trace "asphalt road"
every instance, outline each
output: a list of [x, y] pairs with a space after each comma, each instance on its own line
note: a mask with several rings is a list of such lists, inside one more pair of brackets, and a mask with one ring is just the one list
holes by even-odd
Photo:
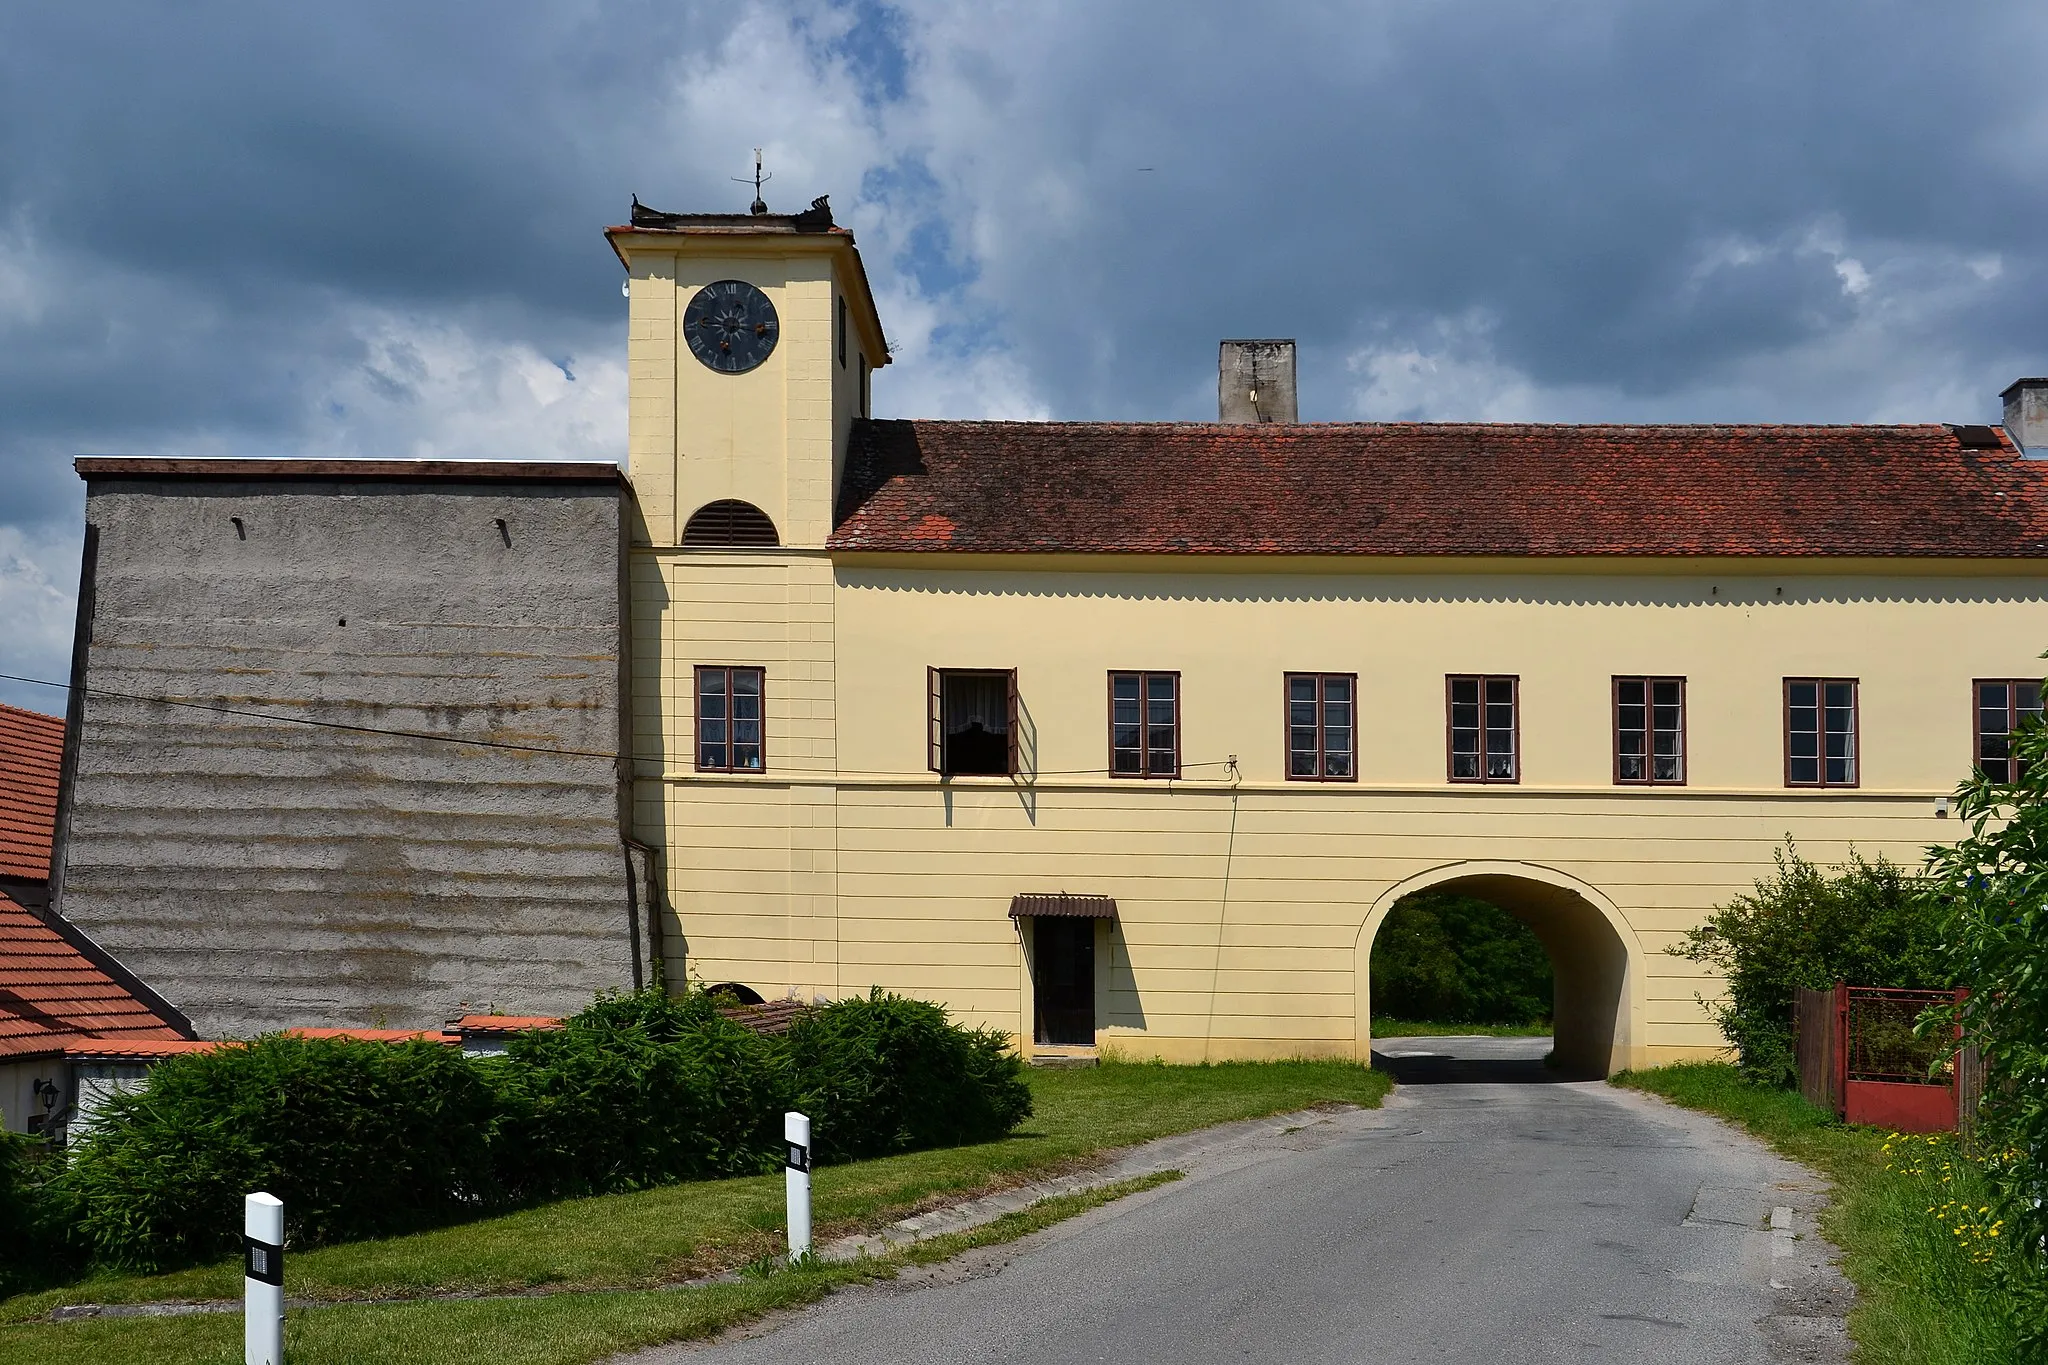
[[1846, 1294], [1811, 1226], [1821, 1191], [1812, 1176], [1719, 1124], [1598, 1083], [1553, 1083], [1539, 1064], [1546, 1040], [1388, 1040], [1382, 1058], [1405, 1082], [1385, 1109], [1341, 1116], [1186, 1164], [1188, 1178], [936, 1271], [836, 1296], [728, 1342], [645, 1353], [636, 1360], [712, 1365], [1096, 1365], [1221, 1365], [1225, 1362], [1668, 1362], [1679, 1365], [1843, 1359], [1839, 1316]]

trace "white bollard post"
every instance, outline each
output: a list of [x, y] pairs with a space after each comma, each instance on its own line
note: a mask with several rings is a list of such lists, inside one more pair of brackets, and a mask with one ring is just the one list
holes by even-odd
[[811, 1122], [807, 1115], [792, 1111], [785, 1114], [785, 1137], [787, 1145], [786, 1188], [789, 1260], [793, 1263], [810, 1255], [812, 1247], [811, 1208]]
[[283, 1365], [283, 1202], [266, 1192], [249, 1193], [245, 1201], [245, 1365]]

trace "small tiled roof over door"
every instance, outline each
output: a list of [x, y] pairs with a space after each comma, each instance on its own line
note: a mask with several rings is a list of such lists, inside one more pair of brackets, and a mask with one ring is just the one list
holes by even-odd
[[53, 1054], [87, 1041], [115, 1043], [173, 1042], [185, 1036], [108, 975], [41, 918], [0, 891], [0, 1059]]
[[1089, 895], [1060, 892], [1049, 894], [1020, 894], [1013, 897], [1009, 911], [1010, 918], [1036, 917], [1043, 918], [1081, 918], [1117, 920], [1116, 900], [1106, 895]]
[[0, 704], [0, 876], [43, 881], [49, 878], [65, 722], [59, 718]]

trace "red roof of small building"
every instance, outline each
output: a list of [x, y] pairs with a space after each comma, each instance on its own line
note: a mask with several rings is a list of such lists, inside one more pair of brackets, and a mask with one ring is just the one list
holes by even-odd
[[2048, 461], [2025, 460], [1999, 429], [1942, 426], [1663, 426], [1410, 423], [1253, 425], [870, 421], [857, 423], [830, 549], [900, 552], [1454, 556], [1783, 556], [2033, 558], [2048, 556]]
[[42, 919], [0, 891], [0, 1058], [52, 1054], [76, 1043], [183, 1042], [182, 1034], [124, 989]]
[[49, 878], [65, 723], [59, 718], [0, 704], [0, 876], [43, 881]]

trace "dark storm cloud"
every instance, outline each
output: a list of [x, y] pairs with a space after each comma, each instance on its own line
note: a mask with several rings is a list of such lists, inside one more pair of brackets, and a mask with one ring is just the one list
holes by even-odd
[[[1081, 205], [1068, 226], [1018, 200], [1001, 205], [1007, 254], [991, 269], [1072, 283], [1014, 293], [1013, 328], [1053, 393], [1100, 410], [1141, 408], [1171, 387], [1139, 358], [1183, 339], [1192, 352], [1220, 331], [1299, 335], [1332, 346], [1375, 314], [1491, 312], [1502, 354], [1542, 383], [1601, 383], [1651, 393], [1741, 354], [1793, 344], [1840, 321], [1841, 291], [1831, 261], [1786, 245], [1830, 219], [1857, 243], [2034, 260], [2045, 195], [2037, 85], [2003, 74], [2038, 64], [2042, 23], [2025, 5], [1932, 6], [1858, 1], [1798, 5], [1713, 3], [1289, 7], [1173, 21], [1103, 6], [1000, 100], [1003, 120], [1033, 129], [1040, 164], [1071, 166]], [[2039, 343], [2036, 293], [1952, 341], [1978, 353]], [[1783, 248], [1696, 278], [1692, 269], [1730, 236]]]
[[[1980, 417], [2014, 368], [2048, 366], [2048, 276], [2036, 227], [2048, 208], [2048, 101], [2027, 76], [2048, 54], [2048, 14], [2027, 3], [1711, 0], [1080, 4], [830, 3], [712, 6], [624, 4], [109, 4], [0, 10], [0, 534], [35, 532], [46, 577], [69, 573], [80, 495], [67, 461], [77, 451], [411, 454], [419, 443], [490, 455], [504, 439], [503, 387], [456, 381], [537, 352], [584, 389], [616, 370], [624, 333], [616, 264], [597, 235], [633, 192], [664, 208], [740, 208], [747, 147], [769, 144], [777, 207], [826, 191], [861, 239], [904, 359], [876, 387], [883, 410], [1202, 418], [1212, 412], [1215, 341], [1223, 335], [1292, 335], [1302, 340], [1304, 415], [1492, 413], [1477, 385], [1508, 386], [1521, 406], [1591, 418]], [[0, 543], [0, 619], [24, 577]], [[1429, 380], [1414, 392], [1371, 389], [1381, 371]]]

